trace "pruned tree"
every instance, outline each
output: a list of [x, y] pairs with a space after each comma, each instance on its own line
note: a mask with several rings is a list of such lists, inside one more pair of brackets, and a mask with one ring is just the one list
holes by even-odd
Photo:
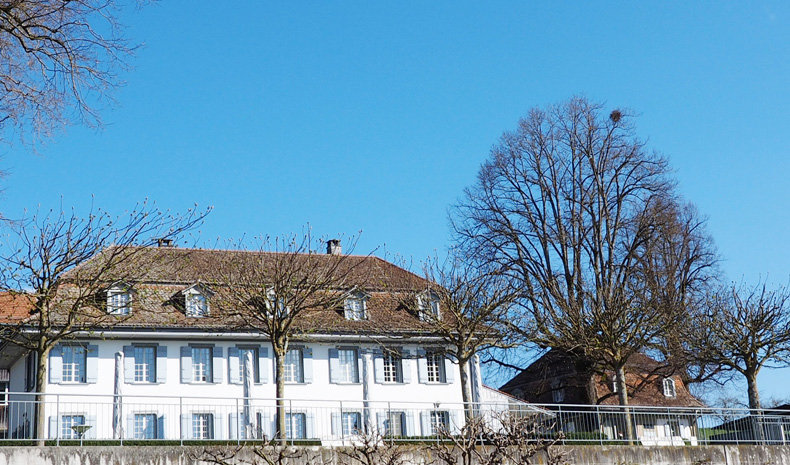
[[394, 442], [389, 438], [385, 438], [376, 428], [372, 428], [365, 431], [363, 431], [355, 437], [351, 446], [337, 449], [340, 463], [347, 465], [402, 465], [409, 463], [407, 455], [409, 447]]
[[757, 376], [763, 367], [790, 367], [790, 292], [784, 285], [770, 290], [764, 282], [755, 286], [735, 285], [724, 287], [711, 296], [708, 306], [695, 315], [700, 321], [695, 348], [704, 361], [721, 366], [725, 370], [731, 370], [746, 378], [749, 409], [760, 409], [761, 405], [757, 381]]
[[[313, 245], [320, 246], [322, 241], [313, 241], [309, 233], [301, 236], [295, 235], [272, 239], [262, 239], [253, 251], [238, 244], [246, 252], [219, 265], [215, 271], [216, 281], [213, 285], [216, 292], [215, 299], [227, 315], [241, 322], [242, 327], [255, 329], [266, 335], [271, 343], [275, 362], [275, 378], [277, 403], [276, 438], [285, 443], [285, 360], [292, 338], [300, 333], [303, 337], [309, 332], [299, 325], [306, 322], [305, 314], [312, 309], [340, 308], [349, 292], [358, 285], [357, 280], [352, 279], [357, 268], [364, 263], [366, 257], [353, 257], [340, 253], [316, 253]], [[356, 242], [351, 240], [350, 251], [354, 248]]]
[[219, 465], [286, 465], [296, 462], [311, 465], [317, 462], [313, 455], [303, 448], [287, 447], [266, 443], [262, 444], [257, 443], [251, 445], [243, 444], [232, 446], [207, 447], [197, 453], [189, 454], [192, 460]]
[[486, 418], [478, 417], [468, 419], [458, 434], [452, 434], [446, 429], [439, 429], [439, 441], [429, 446], [429, 450], [438, 458], [439, 462], [448, 465], [498, 465], [504, 463], [519, 465], [528, 465], [534, 463], [545, 463], [551, 465], [567, 465], [566, 454], [553, 447], [562, 441], [563, 436], [552, 432], [552, 427], [539, 415], [524, 415], [503, 410]]
[[[434, 334], [444, 342], [446, 353], [458, 364], [464, 407], [468, 421], [474, 414], [472, 391], [469, 369], [478, 354], [483, 351], [496, 348], [503, 349], [515, 347], [516, 343], [513, 327], [506, 319], [518, 295], [518, 290], [514, 287], [510, 276], [495, 269], [487, 268], [455, 254], [451, 254], [442, 264], [436, 257], [427, 263], [425, 273], [430, 286], [426, 291], [438, 297], [440, 312], [432, 312], [425, 308], [416, 309], [423, 319], [429, 323]], [[413, 303], [418, 306], [427, 306], [429, 298], [425, 296], [417, 296]]]
[[[78, 333], [115, 325], [129, 316], [121, 312], [114, 312], [106, 306], [106, 291], [113, 282], [132, 287], [144, 270], [135, 263], [137, 258], [147, 245], [155, 244], [157, 240], [171, 240], [198, 226], [210, 210], [190, 209], [183, 215], [160, 211], [155, 205], [144, 202], [125, 215], [114, 217], [102, 210], [91, 211], [84, 219], [74, 212], [62, 211], [39, 212], [32, 217], [11, 224], [2, 242], [3, 252], [0, 256], [0, 290], [21, 309], [7, 317], [0, 327], [0, 339], [36, 355], [36, 403], [43, 406], [48, 378], [48, 355], [54, 346]], [[45, 421], [44, 408], [37, 411], [36, 430], [39, 438], [43, 438]]]
[[459, 240], [469, 252], [512, 273], [522, 289], [521, 301], [526, 311], [518, 315], [536, 326], [531, 340], [545, 347], [558, 347], [615, 373], [620, 404], [629, 404], [625, 380], [625, 363], [632, 354], [666, 344], [666, 335], [677, 327], [691, 295], [717, 262], [708, 236], [704, 232], [704, 223], [677, 199], [666, 158], [648, 150], [636, 136], [629, 113], [614, 109], [605, 117], [602, 105], [578, 97], [545, 110], [533, 109], [515, 131], [504, 134], [479, 172], [476, 185], [466, 190], [464, 198], [453, 212], [453, 226]]
[[127, 68], [127, 61], [135, 48], [123, 37], [123, 28], [118, 21], [119, 14], [124, 8], [125, 2], [117, 0], [7, 0], [0, 2], [0, 120], [0, 129], [8, 135], [29, 142], [47, 138], [67, 124], [78, 123], [93, 126], [101, 125], [99, 109], [112, 101], [112, 91], [122, 83], [118, 73]]

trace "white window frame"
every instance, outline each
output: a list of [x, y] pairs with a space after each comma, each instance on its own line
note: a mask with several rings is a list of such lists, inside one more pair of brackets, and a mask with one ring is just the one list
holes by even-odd
[[[62, 344], [61, 350], [62, 364], [62, 375], [61, 382], [65, 384], [83, 384], [87, 383], [87, 347], [79, 344]], [[71, 356], [67, 364], [67, 351]], [[79, 349], [81, 354], [74, 353], [75, 349]]]
[[347, 320], [357, 321], [362, 320], [367, 320], [367, 306], [366, 304], [367, 298], [364, 294], [356, 293], [346, 298], [344, 304], [344, 315]]
[[438, 435], [440, 427], [444, 428], [445, 432], [449, 431], [450, 425], [450, 415], [449, 411], [445, 410], [430, 410], [429, 415], [430, 435]]
[[[362, 424], [362, 417], [361, 412], [357, 411], [343, 411], [340, 418], [341, 426], [341, 432], [344, 437], [354, 435], [358, 435], [363, 431]], [[350, 420], [354, 419], [356, 427], [351, 428], [353, 424]]]
[[[133, 345], [134, 355], [134, 382], [137, 383], [153, 384], [157, 383], [157, 374], [156, 370], [157, 360], [157, 346], [153, 345]], [[151, 359], [147, 361], [145, 352], [147, 352], [150, 350]]]
[[417, 303], [419, 318], [422, 321], [441, 320], [440, 301], [439, 297], [434, 291], [426, 291], [417, 295]]
[[447, 383], [446, 370], [446, 358], [444, 354], [437, 352], [430, 352], [426, 352], [426, 381], [429, 383]]
[[[208, 384], [213, 383], [213, 348], [210, 346], [190, 346], [191, 352], [192, 376], [191, 383]], [[205, 363], [197, 363], [202, 361], [198, 359], [204, 350], [207, 356]]]
[[121, 316], [130, 315], [133, 299], [132, 293], [129, 287], [124, 284], [118, 283], [111, 286], [107, 290], [106, 305], [108, 314]]
[[[79, 413], [69, 413], [61, 415], [60, 420], [60, 431], [61, 439], [79, 439], [79, 434], [71, 428], [72, 426], [81, 425], [85, 425], [87, 420], [86, 415]], [[75, 422], [71, 421], [73, 419], [80, 419], [80, 421]]]
[[196, 284], [182, 291], [184, 298], [184, 312], [187, 317], [200, 318], [205, 317], [210, 315], [210, 298], [214, 294], [200, 284]]
[[[287, 439], [293, 439], [300, 440], [307, 439], [307, 424], [308, 418], [306, 412], [286, 412], [285, 425], [286, 429], [285, 434]], [[294, 435], [294, 426], [294, 419], [299, 418], [301, 419], [301, 425], [298, 431], [299, 435]]]
[[[134, 439], [157, 439], [159, 436], [158, 426], [159, 416], [157, 413], [147, 412], [136, 412], [132, 414], [133, 416], [133, 431], [130, 432]], [[151, 424], [146, 423], [142, 429], [137, 428], [143, 423], [137, 421], [146, 418], [150, 419], [150, 417], [153, 417], [153, 423]], [[148, 426], [153, 435], [146, 437], [145, 433]]]
[[[358, 350], [353, 348], [341, 348], [336, 349], [338, 350], [338, 365], [340, 372], [338, 375], [338, 383], [358, 383], [361, 375], [358, 373], [359, 357]], [[343, 357], [344, 353], [347, 357]]]
[[671, 377], [664, 378], [662, 383], [663, 385], [663, 393], [665, 397], [670, 398], [675, 398], [677, 394], [676, 385], [675, 380]]
[[383, 361], [383, 383], [403, 383], [403, 359], [401, 355], [390, 350], [386, 350], [382, 355]]
[[[217, 433], [214, 429], [214, 413], [206, 412], [193, 412], [191, 415], [191, 419], [190, 428], [191, 426], [192, 439], [199, 440], [209, 440], [213, 439]], [[203, 433], [205, 430], [205, 434], [195, 434], [198, 433]]]
[[[387, 411], [386, 414], [383, 436], [390, 437], [406, 437], [406, 416], [404, 411]], [[393, 427], [393, 419], [397, 419], [398, 430], [396, 432]]]
[[283, 378], [285, 383], [294, 384], [300, 384], [304, 383], [304, 353], [302, 348], [290, 348], [286, 353], [283, 365]]

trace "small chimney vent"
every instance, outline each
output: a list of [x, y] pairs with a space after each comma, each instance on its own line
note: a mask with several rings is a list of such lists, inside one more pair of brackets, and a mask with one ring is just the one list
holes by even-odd
[[174, 239], [162, 238], [158, 238], [157, 241], [158, 247], [163, 248], [174, 247], [173, 240]]
[[327, 246], [327, 254], [334, 255], [342, 255], [342, 250], [341, 243], [340, 239], [331, 239], [326, 242]]

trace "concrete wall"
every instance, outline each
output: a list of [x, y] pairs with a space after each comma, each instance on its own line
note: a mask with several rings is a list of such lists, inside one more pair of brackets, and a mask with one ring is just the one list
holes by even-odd
[[[790, 446], [772, 446], [768, 447], [748, 446], [670, 447], [656, 447], [652, 448], [620, 446], [611, 447], [591, 446], [568, 447], [557, 448], [565, 452], [568, 463], [575, 465], [790, 465]], [[200, 447], [170, 447], [147, 446], [143, 447], [0, 447], [0, 465], [190, 465], [203, 463], [196, 459], [204, 450]], [[293, 465], [342, 465], [347, 463], [334, 448], [306, 448], [305, 456], [293, 461]], [[411, 449], [408, 464], [424, 465], [432, 462], [432, 457], [420, 449]], [[239, 458], [246, 458], [249, 463], [258, 463], [248, 451], [243, 451]], [[546, 464], [545, 457], [535, 457], [533, 463]]]

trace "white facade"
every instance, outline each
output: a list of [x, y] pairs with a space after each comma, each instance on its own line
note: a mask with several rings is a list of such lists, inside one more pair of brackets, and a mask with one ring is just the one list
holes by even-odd
[[[125, 331], [96, 335], [92, 338], [76, 338], [58, 345], [49, 355], [47, 393], [48, 438], [74, 438], [70, 425], [81, 422], [89, 426], [84, 438], [107, 438], [220, 439], [273, 436], [275, 416], [274, 362], [271, 347], [265, 337], [255, 337], [249, 334], [156, 332], [152, 333]], [[437, 342], [427, 338], [411, 341], [400, 338], [392, 342], [356, 336], [346, 338], [325, 336], [320, 341], [292, 342], [290, 347], [302, 357], [290, 367], [299, 371], [286, 386], [289, 435], [295, 438], [342, 438], [365, 424], [374, 425], [383, 433], [401, 436], [429, 436], [435, 433], [437, 421], [455, 429], [462, 423], [462, 399], [457, 364], [439, 355]], [[245, 402], [241, 349], [254, 349], [258, 354], [248, 398]], [[10, 391], [22, 393], [29, 384], [25, 356], [12, 365]], [[24, 416], [12, 412], [10, 430], [19, 429]], [[116, 373], [116, 356], [125, 353], [122, 373]], [[114, 398], [116, 374], [121, 378], [120, 395]], [[354, 367], [348, 362], [351, 356], [357, 359]], [[119, 421], [124, 431], [119, 433]]]

